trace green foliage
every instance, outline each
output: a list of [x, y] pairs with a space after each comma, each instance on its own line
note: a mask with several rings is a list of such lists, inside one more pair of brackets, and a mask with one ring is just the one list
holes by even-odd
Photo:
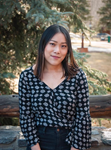
[[72, 0], [74, 1], [70, 0], [66, 0], [68, 1], [64, 4], [64, 7], [62, 7], [60, 3], [59, 5], [58, 3], [57, 8], [60, 9], [61, 13], [63, 11], [69, 11], [73, 12], [74, 15], [70, 15], [68, 18], [67, 16], [65, 17], [68, 22], [69, 22], [69, 26], [72, 31], [75, 32], [81, 32], [85, 33], [86, 29], [87, 30], [89, 31], [88, 26], [87, 28], [84, 22], [84, 21], [89, 19], [92, 17], [89, 14], [90, 10], [89, 9], [89, 5], [87, 0]]
[[[11, 0], [5, 0], [7, 1], [0, 0], [0, 32], [2, 36], [0, 38], [1, 43], [0, 46], [1, 51], [0, 52], [0, 94], [11, 94], [15, 92], [10, 89], [10, 85], [6, 79], [9, 78], [15, 78], [14, 74], [19, 74], [22, 68], [27, 67], [34, 64], [36, 59], [37, 53], [38, 44], [41, 36], [44, 30], [50, 25], [56, 23], [64, 26], [67, 28], [73, 28], [75, 32], [79, 31], [85, 32], [85, 30], [88, 30], [83, 21], [84, 20], [88, 19], [89, 16], [87, 14], [89, 13], [88, 4], [86, 0], [81, 1], [79, 0], [71, 1], [73, 0], [43, 0], [39, 1], [31, 0], [21, 0], [17, 1]], [[96, 70], [92, 70], [89, 66], [83, 65], [86, 60], [86, 54], [77, 54], [76, 52], [75, 57], [77, 57], [78, 63], [88, 75], [88, 81], [90, 90], [90, 94], [105, 94], [109, 88], [110, 90], [109, 83], [105, 80], [106, 77], [104, 73], [101, 73]], [[108, 85], [106, 90], [106, 85]]]
[[[68, 23], [72, 24], [71, 23], [71, 21], [75, 23], [77, 28], [81, 28], [81, 22], [76, 24], [77, 20], [74, 21], [75, 17], [80, 15], [83, 14], [82, 16], [81, 17], [85, 16], [83, 13], [85, 8], [86, 3], [85, 2], [87, 0], [84, 0], [84, 5], [82, 7], [82, 2], [79, 0], [74, 1], [68, 0], [42, 0], [38, 1], [34, 0], [4, 0], [6, 1], [0, 0], [0, 34], [3, 36], [0, 36], [0, 73], [0, 94], [10, 94], [15, 92], [11, 90], [10, 89], [10, 85], [6, 79], [9, 78], [14, 78], [13, 74], [20, 74], [22, 68], [27, 67], [35, 63], [37, 52], [38, 44], [41, 36], [44, 30], [50, 25], [56, 23], [62, 25], [67, 28], [68, 28]], [[78, 10], [77, 12], [76, 3], [79, 5]], [[74, 8], [71, 6], [75, 6]]]
[[106, 29], [111, 30], [111, 0], [102, 0], [102, 1], [104, 4], [104, 6], [99, 9], [98, 13], [101, 15], [100, 21], [99, 25], [100, 23], [100, 27], [102, 25], [103, 26], [104, 25]]
[[4, 117], [0, 117], [0, 126], [6, 125], [10, 125], [17, 126], [19, 125], [19, 119], [17, 118], [9, 118], [5, 117], [4, 119]]
[[94, 69], [87, 65], [89, 64], [85, 63], [87, 62], [87, 58], [90, 56], [85, 53], [81, 53], [74, 51], [74, 56], [79, 65], [84, 71], [86, 73], [88, 82], [90, 95], [101, 95], [108, 94], [110, 92], [111, 88], [111, 82], [108, 82], [107, 78], [107, 74], [105, 74], [105, 73], [98, 70]]
[[[63, 1], [57, 0], [56, 0], [52, 3], [52, 1], [48, 1], [48, 2], [43, 0], [41, 1], [36, 1], [31, 5], [30, 6], [30, 10], [29, 8], [27, 15], [26, 13], [26, 17], [28, 20], [28, 26], [27, 24], [28, 29], [29, 29], [34, 26], [35, 26], [35, 23], [37, 28], [41, 28], [42, 30], [46, 28], [51, 24], [54, 24], [55, 23], [63, 25], [67, 27], [68, 22], [64, 21], [63, 18], [64, 15], [69, 15], [74, 13], [70, 12], [60, 12], [53, 8], [53, 6], [54, 8], [53, 3], [55, 4], [56, 3], [61, 3], [63, 6]], [[50, 7], [48, 3], [51, 3], [52, 5]], [[64, 1], [65, 3], [65, 0]]]

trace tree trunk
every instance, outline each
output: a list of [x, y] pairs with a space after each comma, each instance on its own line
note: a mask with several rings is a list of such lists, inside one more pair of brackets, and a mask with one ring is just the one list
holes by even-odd
[[[94, 95], [96, 96], [90, 96], [90, 109], [91, 117], [94, 118], [111, 118], [111, 95], [104, 95], [98, 96]], [[7, 117], [19, 117], [19, 104], [18, 95], [14, 96], [16, 95], [3, 95], [1, 96], [0, 97], [0, 116]]]

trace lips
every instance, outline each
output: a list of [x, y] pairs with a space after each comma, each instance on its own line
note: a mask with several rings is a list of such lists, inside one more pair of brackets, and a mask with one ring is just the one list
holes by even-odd
[[61, 57], [51, 55], [52, 57], [56, 59], [60, 58]]

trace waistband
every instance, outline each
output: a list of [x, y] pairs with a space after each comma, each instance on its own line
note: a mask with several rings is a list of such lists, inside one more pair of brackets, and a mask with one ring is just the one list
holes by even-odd
[[72, 130], [65, 127], [52, 127], [46, 126], [48, 127], [42, 126], [38, 126], [37, 128], [40, 132], [40, 130], [44, 132], [70, 132]]

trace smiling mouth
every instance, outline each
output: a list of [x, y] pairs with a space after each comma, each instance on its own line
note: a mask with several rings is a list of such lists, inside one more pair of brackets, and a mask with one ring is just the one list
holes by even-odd
[[51, 55], [52, 57], [56, 59], [60, 58], [61, 57]]

